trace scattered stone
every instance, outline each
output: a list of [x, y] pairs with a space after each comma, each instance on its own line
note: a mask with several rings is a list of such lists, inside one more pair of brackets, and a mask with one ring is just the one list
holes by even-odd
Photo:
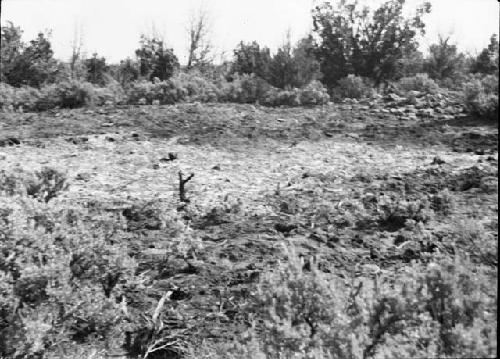
[[164, 163], [167, 162], [173, 161], [177, 159], [178, 157], [177, 153], [169, 152], [167, 157], [164, 157], [159, 160], [159, 161]]
[[368, 264], [363, 264], [362, 267], [363, 273], [365, 273], [371, 275], [376, 275], [380, 274], [381, 270], [379, 266], [375, 264], [367, 263]]
[[285, 234], [283, 235], [288, 235], [291, 231], [297, 228], [297, 225], [293, 224], [289, 224], [277, 223], [274, 225], [274, 229], [279, 232]]
[[346, 137], [355, 138], [353, 139], [358, 139], [360, 138], [359, 134], [353, 133], [348, 133], [347, 132]]
[[76, 180], [77, 180], [86, 182], [90, 180], [91, 176], [91, 174], [87, 173], [79, 173], [78, 175], [77, 173]]
[[438, 156], [436, 156], [435, 158], [434, 156], [433, 162], [430, 164], [435, 165], [441, 165], [445, 163], [446, 163], [443, 159]]
[[110, 127], [114, 126], [114, 123], [110, 122], [105, 123], [101, 124], [101, 127]]
[[220, 170], [221, 169], [219, 165], [216, 165], [212, 167], [212, 170]]
[[477, 149], [473, 152], [477, 155], [483, 155], [485, 154], [485, 150], [483, 149]]
[[88, 142], [88, 138], [86, 137], [79, 137], [75, 138], [71, 137], [69, 138], [67, 138], [66, 141], [71, 143], [75, 145], [82, 144]]
[[9, 138], [0, 139], [0, 147], [11, 146], [15, 145], [19, 145], [21, 144], [20, 140], [14, 137], [7, 137]]

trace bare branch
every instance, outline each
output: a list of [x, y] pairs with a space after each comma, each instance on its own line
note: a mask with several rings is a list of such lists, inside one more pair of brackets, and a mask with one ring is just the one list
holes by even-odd
[[189, 38], [188, 61], [187, 68], [190, 69], [198, 66], [202, 66], [212, 61], [211, 54], [213, 47], [209, 39], [211, 28], [209, 22], [209, 17], [207, 11], [204, 9], [199, 9], [196, 11], [192, 11], [188, 30]]
[[185, 184], [189, 181], [194, 177], [194, 173], [191, 173], [188, 177], [184, 179], [183, 176], [183, 174], [180, 170], [178, 174], [179, 178], [179, 191], [180, 201], [185, 203], [189, 203], [190, 202], [188, 198], [186, 196]]

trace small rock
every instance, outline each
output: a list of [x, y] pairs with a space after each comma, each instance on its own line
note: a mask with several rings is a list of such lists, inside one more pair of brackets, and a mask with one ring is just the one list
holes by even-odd
[[7, 137], [9, 138], [0, 139], [0, 147], [11, 146], [15, 145], [19, 145], [21, 144], [20, 140], [14, 137]]
[[112, 137], [106, 137], [105, 139], [109, 142], [115, 142], [115, 139]]
[[368, 274], [375, 275], [379, 274], [381, 271], [380, 267], [375, 264], [372, 264], [368, 263], [362, 265], [363, 272]]
[[441, 165], [445, 163], [446, 163], [443, 159], [437, 156], [435, 158], [434, 156], [433, 162], [430, 164], [435, 165]]
[[164, 157], [159, 160], [161, 162], [168, 162], [176, 160], [178, 157], [176, 153], [170, 152], [168, 153], [168, 157]]
[[216, 165], [212, 167], [212, 170], [220, 170], [221, 169], [219, 165]]
[[110, 127], [114, 126], [114, 123], [110, 122], [106, 123], [101, 124], [101, 127]]
[[78, 175], [77, 173], [76, 180], [78, 180], [86, 182], [90, 180], [91, 176], [91, 174], [87, 173], [79, 173]]
[[474, 153], [477, 155], [484, 155], [485, 153], [484, 149], [476, 149]]
[[284, 234], [287, 235], [293, 230], [297, 228], [297, 225], [291, 224], [276, 223], [274, 226], [274, 228], [275, 230]]

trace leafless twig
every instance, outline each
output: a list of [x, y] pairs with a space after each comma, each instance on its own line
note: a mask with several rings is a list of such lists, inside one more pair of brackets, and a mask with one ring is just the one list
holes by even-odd
[[189, 181], [194, 177], [194, 173], [191, 173], [188, 177], [184, 179], [182, 171], [179, 171], [178, 176], [179, 174], [179, 191], [180, 201], [185, 203], [189, 203], [190, 201], [186, 196], [185, 184]]

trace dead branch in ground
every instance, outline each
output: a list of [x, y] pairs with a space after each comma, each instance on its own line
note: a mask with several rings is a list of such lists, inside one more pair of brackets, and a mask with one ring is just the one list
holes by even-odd
[[180, 201], [185, 203], [189, 203], [190, 201], [186, 196], [185, 184], [189, 181], [194, 177], [194, 173], [191, 173], [188, 177], [184, 179], [182, 171], [179, 171], [178, 175], [179, 177], [179, 191]]

